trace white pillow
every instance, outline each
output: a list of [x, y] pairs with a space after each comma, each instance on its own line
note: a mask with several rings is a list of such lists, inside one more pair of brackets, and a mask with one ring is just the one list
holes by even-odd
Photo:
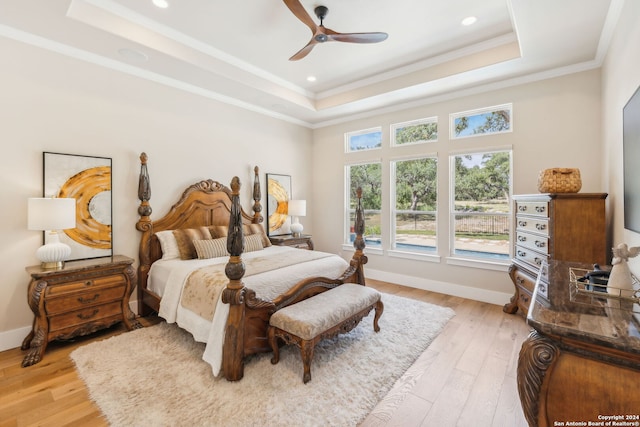
[[178, 245], [175, 237], [172, 230], [165, 230], [154, 233], [159, 240], [162, 251], [162, 259], [164, 260], [180, 258], [180, 254]]

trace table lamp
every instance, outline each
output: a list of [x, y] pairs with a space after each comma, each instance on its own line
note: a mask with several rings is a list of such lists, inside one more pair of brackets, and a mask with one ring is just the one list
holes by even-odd
[[293, 217], [291, 226], [290, 227], [293, 237], [300, 237], [303, 230], [303, 225], [299, 221], [299, 216], [306, 216], [306, 200], [289, 200], [288, 205], [288, 215]]
[[59, 240], [58, 230], [75, 228], [76, 224], [76, 200], [72, 198], [28, 198], [28, 230], [45, 230], [45, 244], [38, 249], [36, 253], [37, 258], [41, 261], [41, 267], [44, 269], [62, 269], [65, 261], [71, 253], [71, 248]]

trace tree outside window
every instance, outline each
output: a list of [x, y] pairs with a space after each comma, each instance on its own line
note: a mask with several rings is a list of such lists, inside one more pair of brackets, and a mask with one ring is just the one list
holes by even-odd
[[349, 232], [347, 234], [347, 241], [352, 243], [355, 237], [353, 228], [357, 198], [356, 191], [358, 187], [362, 187], [362, 204], [365, 216], [365, 241], [368, 246], [382, 246], [381, 228], [382, 186], [382, 167], [381, 163], [367, 163], [347, 166], [347, 171], [349, 186], [348, 215]]
[[393, 162], [395, 193], [395, 202], [393, 211], [394, 249], [404, 251], [415, 252], [435, 252], [437, 248], [436, 220], [437, 184], [437, 158], [419, 158]]
[[470, 257], [509, 259], [509, 233], [511, 221], [511, 214], [509, 198], [511, 193], [511, 151], [498, 151], [456, 155], [451, 157], [453, 173], [452, 181], [454, 198], [452, 211], [453, 235], [452, 254]]

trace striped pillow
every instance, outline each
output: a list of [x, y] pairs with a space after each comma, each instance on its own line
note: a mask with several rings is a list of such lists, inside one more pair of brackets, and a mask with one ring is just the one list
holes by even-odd
[[250, 235], [257, 234], [261, 235], [263, 247], [268, 247], [272, 245], [264, 230], [263, 226], [259, 224], [244, 224], [244, 235]]
[[245, 246], [244, 251], [249, 252], [261, 250], [264, 248], [262, 234], [251, 234], [253, 235], [248, 235], [244, 237], [245, 242]]
[[213, 239], [195, 240], [193, 241], [197, 254], [198, 259], [207, 259], [225, 256], [228, 256], [229, 254], [226, 248], [227, 239], [225, 236], [221, 238]]

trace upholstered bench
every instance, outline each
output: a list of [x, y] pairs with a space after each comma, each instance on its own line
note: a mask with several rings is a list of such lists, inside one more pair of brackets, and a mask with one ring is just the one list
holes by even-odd
[[383, 311], [383, 306], [380, 293], [375, 289], [360, 285], [348, 283], [336, 287], [299, 302], [276, 311], [271, 317], [268, 332], [269, 343], [274, 353], [271, 362], [276, 365], [279, 360], [279, 349], [277, 339], [281, 339], [287, 344], [293, 344], [300, 348], [304, 368], [303, 382], [307, 383], [311, 379], [310, 366], [315, 346], [320, 340], [333, 337], [339, 334], [349, 332], [375, 307], [375, 314], [373, 322], [374, 330], [379, 331], [378, 321]]

